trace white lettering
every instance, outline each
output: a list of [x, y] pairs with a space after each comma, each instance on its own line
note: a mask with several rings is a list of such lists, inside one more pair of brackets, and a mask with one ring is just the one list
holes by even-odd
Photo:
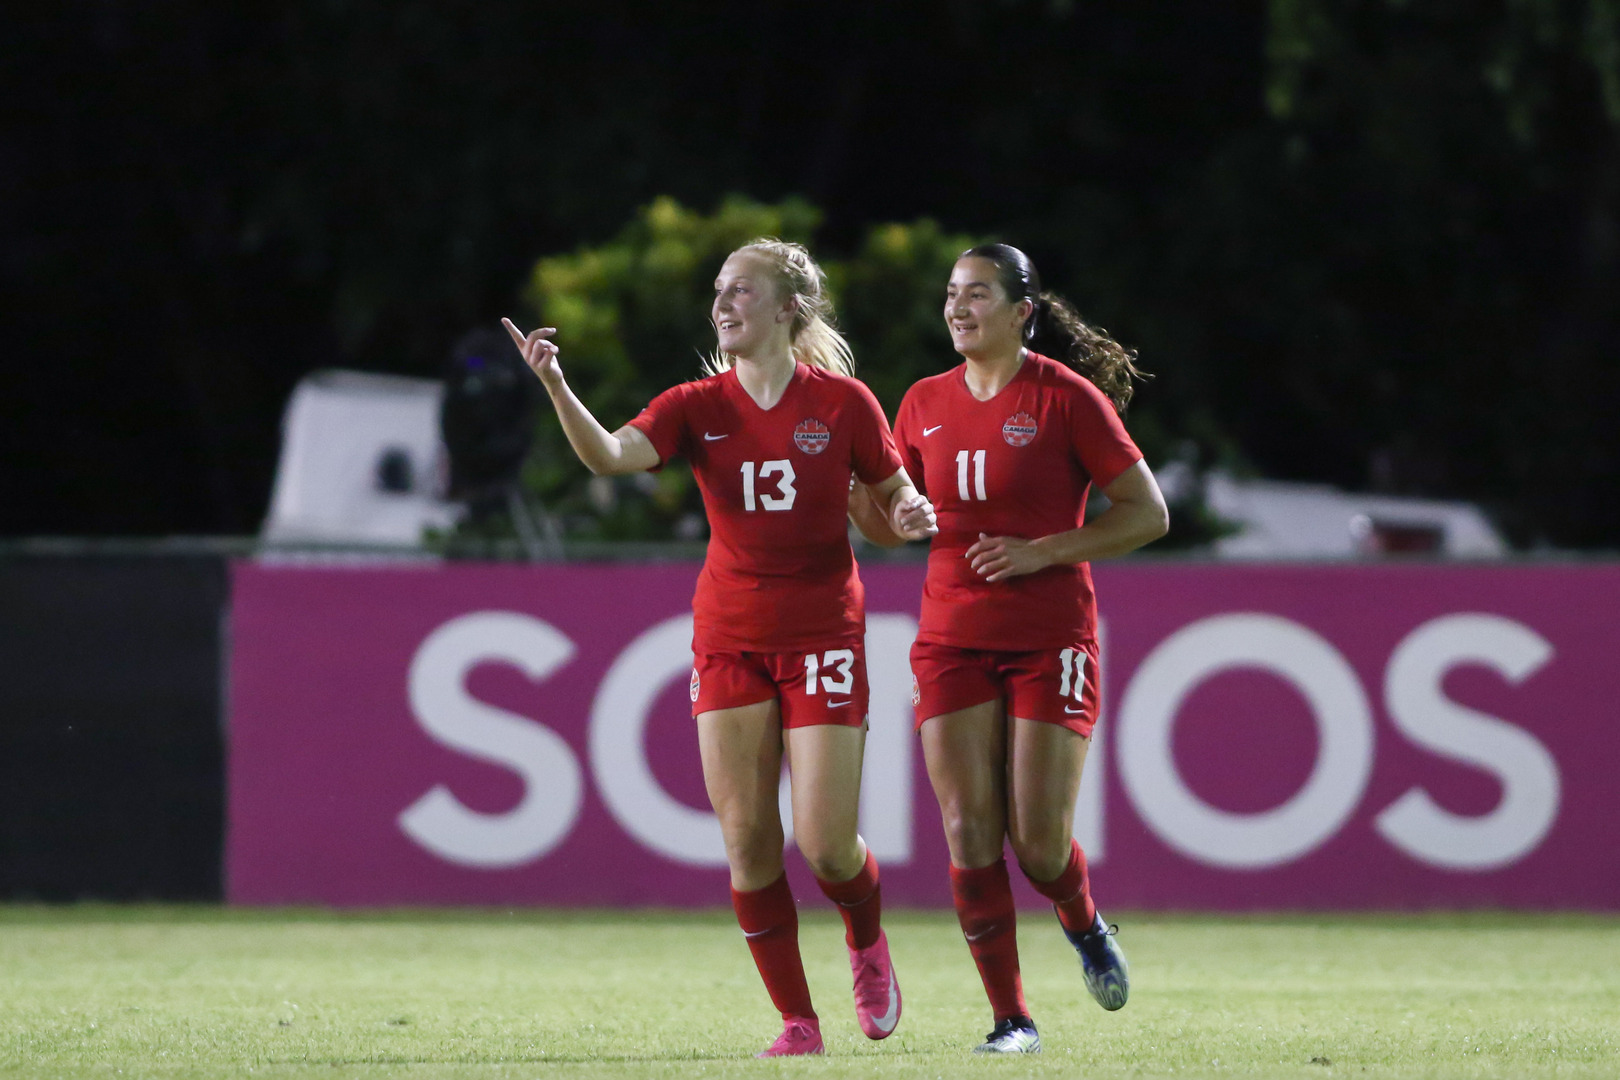
[[1489, 772], [1502, 784], [1502, 799], [1490, 813], [1475, 818], [1454, 814], [1439, 806], [1425, 790], [1413, 786], [1375, 818], [1378, 832], [1402, 851], [1432, 865], [1458, 870], [1483, 871], [1509, 865], [1533, 851], [1558, 817], [1560, 776], [1556, 761], [1541, 742], [1526, 731], [1499, 718], [1458, 705], [1445, 697], [1442, 684], [1448, 671], [1459, 664], [1480, 663], [1516, 685], [1545, 665], [1554, 653], [1551, 645], [1534, 631], [1514, 621], [1496, 615], [1463, 613], [1432, 619], [1409, 634], [1394, 651], [1385, 674], [1385, 699], [1395, 725], [1413, 742], [1438, 755]]
[[964, 449], [957, 453], [959, 497], [963, 502], [972, 501], [975, 494], [978, 501], [986, 501], [985, 468], [985, 450], [973, 451], [971, 457], [974, 481], [972, 495], [969, 490], [969, 451]]
[[480, 663], [499, 662], [519, 667], [531, 680], [542, 680], [571, 659], [576, 648], [564, 634], [538, 618], [511, 612], [474, 612], [444, 623], [426, 638], [412, 659], [408, 679], [409, 700], [417, 721], [436, 741], [480, 760], [511, 769], [524, 779], [524, 796], [513, 809], [492, 815], [470, 810], [443, 784], [436, 785], [399, 815], [398, 823], [403, 832], [424, 848], [455, 864], [484, 869], [498, 869], [521, 865], [546, 855], [568, 835], [577, 820], [583, 793], [581, 769], [570, 746], [552, 730], [528, 718], [478, 701], [465, 691], [465, 676]]
[[[757, 503], [768, 511], [782, 511], [791, 509], [796, 498], [796, 490], [793, 483], [796, 477], [791, 461], [785, 460], [766, 461], [758, 466], [758, 479], [764, 481], [774, 475], [778, 477], [777, 483], [778, 495], [760, 494]], [[746, 460], [742, 465], [744, 509], [751, 512], [756, 510], [755, 484], [756, 464]]]
[[644, 631], [618, 656], [606, 674], [593, 702], [589, 734], [589, 756], [593, 777], [610, 813], [624, 830], [646, 846], [671, 859], [696, 866], [727, 866], [725, 847], [718, 818], [712, 812], [692, 808], [670, 796], [651, 771], [646, 755], [645, 734], [651, 708], [664, 687], [677, 678], [685, 679], [691, 667], [692, 616], [675, 616]]
[[[1355, 673], [1331, 644], [1305, 627], [1278, 616], [1242, 613], [1210, 617], [1187, 625], [1161, 643], [1136, 671], [1123, 701], [1117, 738], [1119, 772], [1138, 814], [1163, 841], [1196, 861], [1221, 867], [1255, 869], [1288, 863], [1314, 849], [1344, 825], [1362, 796], [1374, 759], [1374, 732], [1369, 706]], [[1308, 700], [1318, 729], [1318, 757], [1304, 787], [1280, 807], [1252, 814], [1230, 813], [1208, 805], [1185, 786], [1173, 761], [1172, 734], [1177, 712], [1189, 692], [1210, 676], [1235, 668], [1257, 668], [1284, 679]]]
[[909, 863], [913, 852], [913, 767], [915, 746], [909, 650], [917, 630], [917, 621], [908, 614], [886, 613], [868, 615], [865, 641], [870, 693], [869, 725], [864, 760], [859, 817], [861, 834], [878, 860]]
[[821, 679], [822, 689], [829, 694], [846, 694], [852, 692], [854, 684], [853, 675], [854, 651], [849, 649], [837, 649], [826, 652], [823, 658], [824, 667], [836, 669], [837, 678], [830, 674], [823, 675]]
[[[1104, 800], [1107, 751], [1105, 747], [1105, 726], [1101, 694], [1102, 684], [1098, 682], [1097, 720], [1091, 737], [1083, 770], [1072, 823], [1073, 834], [1079, 841], [1090, 863], [1101, 865], [1105, 857], [1105, 835]], [[1099, 681], [1103, 670], [1106, 642], [1106, 622], [1099, 617], [1097, 626], [1098, 642], [1098, 663], [1092, 678]]]

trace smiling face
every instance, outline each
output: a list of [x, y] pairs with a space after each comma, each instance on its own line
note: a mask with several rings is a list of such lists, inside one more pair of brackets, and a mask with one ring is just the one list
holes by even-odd
[[792, 297], [784, 295], [771, 262], [761, 255], [742, 250], [728, 257], [715, 281], [715, 297], [711, 312], [721, 352], [744, 358], [759, 357], [770, 351], [791, 348], [791, 331], [795, 308]]
[[995, 262], [988, 258], [970, 256], [957, 260], [948, 283], [944, 315], [956, 352], [973, 359], [991, 358], [1017, 352], [1022, 343], [1022, 329], [1034, 306], [1026, 299], [1013, 304], [1000, 282]]

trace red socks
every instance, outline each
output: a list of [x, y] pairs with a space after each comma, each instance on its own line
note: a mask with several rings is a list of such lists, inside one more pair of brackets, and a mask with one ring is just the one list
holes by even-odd
[[1090, 896], [1086, 859], [1077, 839], [1071, 841], [1071, 855], [1068, 864], [1056, 879], [1048, 882], [1037, 881], [1025, 871], [1025, 876], [1039, 893], [1053, 902], [1060, 922], [1072, 936], [1091, 932], [1097, 910]]
[[798, 944], [798, 917], [793, 897], [785, 874], [763, 889], [747, 892], [731, 891], [733, 907], [757, 967], [773, 1003], [785, 1019], [796, 1017], [815, 1019]]
[[[786, 1019], [796, 1017], [815, 1019], [798, 944], [798, 916], [793, 896], [785, 874], [761, 890], [745, 892], [730, 890], [734, 911], [772, 1002]], [[837, 904], [846, 926], [846, 942], [850, 948], [863, 949], [876, 943], [880, 933], [881, 896], [878, 865], [870, 850], [860, 871], [847, 882], [817, 881], [825, 895]], [[1002, 866], [1003, 886], [1007, 876]]]
[[953, 897], [960, 924], [978, 969], [997, 1022], [1017, 1016], [1029, 1016], [1022, 988], [1017, 948], [1015, 904], [1004, 858], [982, 869], [967, 870], [951, 865], [950, 872]]
[[846, 925], [846, 945], [853, 949], [865, 949], [876, 943], [880, 933], [881, 895], [876, 859], [868, 848], [865, 862], [859, 872], [850, 880], [836, 883], [817, 879], [822, 892], [837, 905]]

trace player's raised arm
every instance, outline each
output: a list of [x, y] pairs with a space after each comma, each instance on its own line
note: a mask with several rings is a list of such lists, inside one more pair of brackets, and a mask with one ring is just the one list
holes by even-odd
[[614, 475], [647, 470], [659, 465], [659, 455], [644, 433], [628, 424], [612, 433], [602, 426], [567, 385], [559, 361], [559, 348], [551, 339], [555, 328], [541, 328], [524, 335], [508, 317], [501, 320], [519, 349], [525, 361], [547, 390], [570, 444], [582, 462], [596, 475]]

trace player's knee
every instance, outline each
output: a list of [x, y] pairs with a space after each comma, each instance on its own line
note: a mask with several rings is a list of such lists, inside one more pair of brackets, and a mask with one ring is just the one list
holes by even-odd
[[944, 809], [943, 822], [948, 845], [954, 860], [960, 865], [977, 867], [993, 862], [1002, 852], [1005, 826], [999, 816], [971, 811], [959, 805]]
[[842, 882], [853, 878], [861, 869], [860, 860], [850, 857], [837, 857], [825, 856], [814, 858], [807, 854], [806, 861], [813, 875], [821, 881]]
[[851, 837], [837, 840], [821, 836], [800, 834], [795, 836], [795, 842], [812, 873], [821, 881], [846, 881], [859, 872], [864, 861], [859, 843]]
[[780, 824], [768, 821], [733, 820], [727, 823], [723, 829], [728, 860], [732, 867], [754, 869], [780, 861], [784, 840]]
[[767, 884], [779, 876], [782, 865], [781, 849], [777, 849], [774, 853], [763, 849], [738, 847], [727, 844], [728, 865], [736, 879]]
[[1062, 874], [1067, 866], [1071, 854], [1068, 830], [1056, 826], [1039, 830], [1015, 830], [1010, 838], [1015, 856], [1025, 875], [1037, 881], [1050, 881]]

